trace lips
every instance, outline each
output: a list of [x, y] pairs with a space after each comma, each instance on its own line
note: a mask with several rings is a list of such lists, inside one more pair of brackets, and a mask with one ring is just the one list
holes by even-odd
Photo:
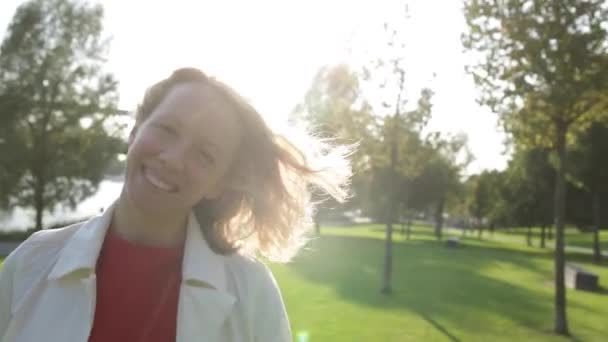
[[162, 191], [170, 193], [174, 193], [178, 191], [179, 187], [158, 174], [154, 172], [154, 170], [144, 165], [142, 168], [142, 173], [147, 181], [156, 188]]

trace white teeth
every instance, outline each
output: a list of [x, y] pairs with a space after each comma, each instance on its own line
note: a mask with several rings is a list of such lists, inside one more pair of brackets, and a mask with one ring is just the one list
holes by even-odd
[[164, 191], [168, 192], [172, 192], [176, 191], [176, 187], [169, 184], [165, 182], [161, 179], [155, 176], [153, 173], [149, 172], [147, 168], [145, 168], [144, 171], [145, 176], [148, 181], [158, 188]]

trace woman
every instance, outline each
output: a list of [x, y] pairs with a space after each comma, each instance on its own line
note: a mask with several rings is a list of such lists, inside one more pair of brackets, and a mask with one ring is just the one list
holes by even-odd
[[345, 197], [344, 185], [350, 173], [342, 150], [322, 147], [311, 152], [299, 149], [282, 137], [271, 132], [257, 112], [229, 87], [195, 69], [180, 69], [148, 90], [137, 112], [135, 125], [130, 135], [124, 186], [119, 198], [99, 216], [86, 222], [55, 230], [44, 230], [33, 235], [7, 258], [0, 276], [0, 341], [164, 341], [291, 341], [290, 326], [278, 287], [268, 268], [253, 259], [258, 256], [277, 261], [287, 261], [303, 243], [310, 214], [309, 190], [311, 185], [326, 191], [339, 200]]

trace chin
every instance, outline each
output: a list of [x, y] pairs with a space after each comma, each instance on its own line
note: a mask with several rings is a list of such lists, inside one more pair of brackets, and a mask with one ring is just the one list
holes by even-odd
[[123, 193], [131, 205], [147, 215], [156, 216], [161, 216], [174, 215], [178, 213], [188, 212], [190, 210], [184, 206], [178, 205], [184, 202], [178, 194], [165, 192], [159, 189], [155, 188], [145, 180], [141, 172], [137, 172], [127, 178], [124, 186]]

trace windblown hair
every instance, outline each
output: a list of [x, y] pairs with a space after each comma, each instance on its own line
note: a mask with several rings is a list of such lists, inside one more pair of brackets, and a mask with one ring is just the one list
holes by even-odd
[[201, 91], [218, 98], [221, 108], [226, 108], [225, 115], [236, 115], [242, 131], [241, 143], [227, 175], [229, 187], [217, 199], [201, 201], [193, 208], [204, 236], [211, 249], [216, 253], [226, 255], [238, 252], [249, 256], [260, 255], [273, 261], [288, 261], [307, 242], [306, 235], [312, 224], [315, 203], [311, 202], [311, 191], [322, 191], [342, 203], [348, 196], [347, 187], [352, 172], [347, 158], [352, 150], [349, 146], [334, 145], [331, 140], [318, 138], [302, 131], [302, 141], [298, 144], [282, 135], [274, 133], [267, 125], [260, 114], [238, 93], [223, 83], [194, 68], [185, 68], [174, 71], [170, 77], [155, 84], [146, 91], [144, 98], [137, 110], [135, 129], [145, 121], [175, 85], [187, 83], [202, 84]]

